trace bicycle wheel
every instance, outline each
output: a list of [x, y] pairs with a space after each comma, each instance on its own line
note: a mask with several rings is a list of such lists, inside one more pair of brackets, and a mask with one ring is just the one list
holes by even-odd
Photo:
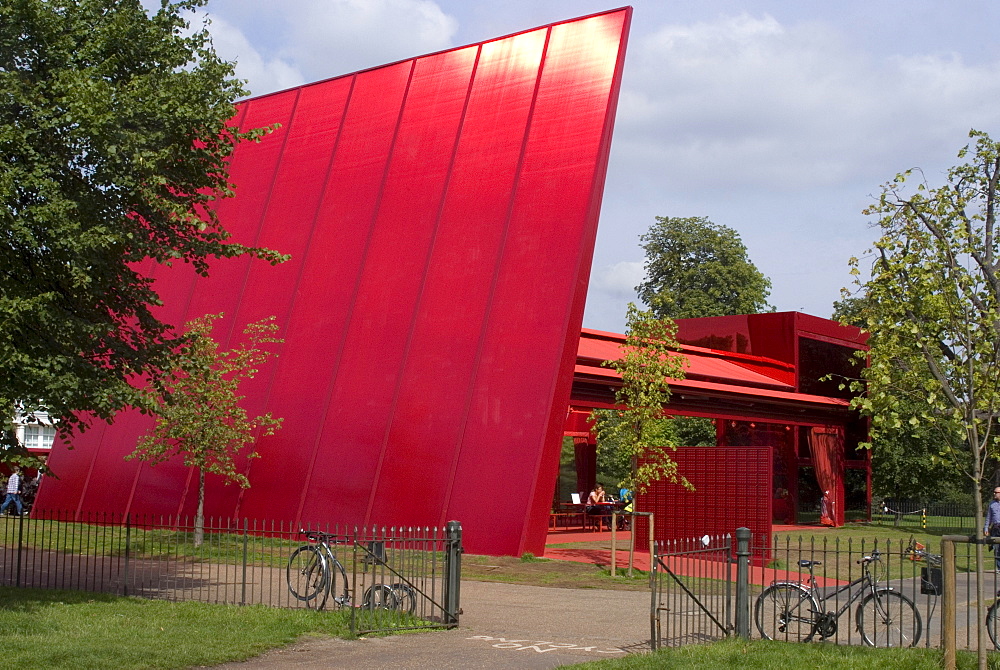
[[320, 595], [326, 593], [327, 579], [327, 570], [325, 558], [320, 550], [310, 544], [296, 550], [290, 557], [286, 571], [286, 576], [289, 590], [296, 599], [306, 602], [307, 606], [313, 606]]
[[328, 592], [333, 598], [334, 605], [337, 609], [350, 606], [351, 600], [348, 590], [349, 583], [347, 577], [346, 572], [343, 566], [337, 558], [331, 554], [327, 561], [330, 563]]
[[757, 599], [755, 605], [755, 623], [763, 639], [807, 642], [813, 637], [815, 630], [815, 615], [820, 612], [820, 607], [808, 589], [794, 584], [774, 584], [763, 591]]
[[416, 604], [416, 593], [412, 587], [405, 583], [395, 583], [391, 585], [397, 601], [397, 607], [401, 612], [405, 612], [412, 615], [415, 612]]
[[1000, 625], [997, 618], [1000, 618], [1000, 599], [988, 608], [986, 619], [986, 627], [991, 641], [995, 649], [1000, 649], [1000, 642], [998, 642], [998, 636]]
[[921, 618], [913, 602], [906, 596], [898, 592], [883, 588], [865, 597], [859, 605], [856, 616], [858, 628], [865, 644], [875, 647], [914, 647], [920, 639], [922, 629]]
[[365, 592], [362, 605], [365, 609], [372, 610], [378, 609], [391, 610], [398, 609], [398, 602], [393, 588], [384, 584], [376, 584], [369, 587]]

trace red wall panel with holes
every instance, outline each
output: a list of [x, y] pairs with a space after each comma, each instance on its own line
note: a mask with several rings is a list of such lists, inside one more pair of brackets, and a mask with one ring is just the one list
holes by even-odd
[[[733, 534], [737, 527], [748, 527], [753, 535], [753, 547], [766, 548], [771, 546], [773, 456], [771, 447], [679, 447], [671, 455], [677, 466], [677, 470], [694, 488], [689, 489], [680, 484], [663, 480], [652, 483], [646, 492], [636, 497], [636, 512], [654, 512], [654, 537], [658, 542]], [[648, 526], [641, 522], [636, 525], [636, 545], [643, 547], [648, 546]]]

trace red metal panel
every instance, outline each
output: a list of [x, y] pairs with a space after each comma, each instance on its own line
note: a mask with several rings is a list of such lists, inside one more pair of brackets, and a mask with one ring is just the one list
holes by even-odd
[[[345, 518], [382, 523], [395, 519], [408, 508], [407, 501], [418, 495], [420, 477], [408, 469], [404, 488], [389, 486], [380, 492], [388, 498], [389, 514], [373, 520], [368, 514], [384, 465], [387, 474], [398, 466], [385, 460], [388, 434], [394, 424], [395, 409], [399, 401], [399, 380], [408, 356], [413, 353], [410, 343], [414, 319], [459, 129], [477, 49], [471, 48], [418, 59], [415, 64], [387, 169], [386, 179], [365, 257], [330, 408], [330, 423], [337, 426], [336, 439], [326, 444], [323, 454], [349, 468], [348, 472], [326, 472], [328, 482], [337, 484], [337, 509]], [[424, 455], [439, 438], [431, 434], [395, 444], [396, 450]], [[433, 489], [425, 491], [427, 507], [418, 508], [424, 519], [433, 503]], [[321, 512], [314, 505], [320, 496], [311, 495], [306, 508]], [[321, 488], [327, 482], [316, 480], [311, 489]], [[422, 433], [419, 423], [406, 429]], [[420, 381], [422, 385], [435, 383], [432, 377]]]
[[[437, 511], [436, 523], [462, 517], [463, 511], [449, 513], [445, 504], [454, 483], [455, 462], [462, 447], [468, 416], [469, 397], [475, 378], [479, 344], [483, 337], [493, 272], [502, 246], [516, 169], [522, 148], [546, 34], [542, 29], [484, 45], [478, 61], [444, 201], [422, 289], [397, 400], [396, 417], [387, 443], [390, 468], [383, 469], [371, 505], [371, 520], [393, 514], [403, 523], [415, 523], [419, 513], [405, 498], [427, 496]], [[434, 448], [420, 450], [419, 443], [431, 439]], [[413, 487], [413, 472], [420, 472], [419, 486]], [[405, 492], [403, 501], [391, 492]], [[479, 222], [475, 229], [470, 229], [469, 221]]]
[[[470, 519], [470, 537], [481, 542], [476, 533], [494, 533], [505, 554], [543, 551], [545, 525], [524, 532], [531, 514], [544, 515], [550, 505], [554, 483], [551, 462], [542, 463], [546, 445], [559, 442], [569, 389], [557, 399], [556, 381], [569, 372], [564, 354], [569, 345], [574, 356], [580, 315], [575, 313], [576, 281], [582, 271], [583, 250], [592, 248], [597, 222], [590, 209], [592, 198], [600, 196], [595, 184], [613, 82], [626, 15], [623, 11], [551, 28], [505, 241], [492, 292], [489, 317], [473, 393], [465, 439], [467, 445], [492, 444], [492, 449], [464, 449], [459, 458], [449, 509], [456, 518]], [[504, 498], [504, 514], [480, 503], [485, 483], [495, 492], [521, 491], [529, 495]], [[511, 335], [531, 333], [531, 347], [512, 357]], [[525, 489], [524, 472], [543, 473], [548, 482]], [[518, 398], [518, 412], [501, 411], [499, 398]], [[534, 301], [542, 289], [553, 299], [548, 305]], [[566, 221], [583, 221], [583, 226], [567, 227]], [[555, 196], [552, 184], [561, 184]]]
[[[666, 481], [655, 481], [645, 493], [636, 496], [636, 510], [642, 512], [655, 512], [655, 539], [660, 542], [668, 540], [697, 538], [730, 534], [742, 526], [752, 530], [754, 547], [771, 547], [771, 535], [773, 475], [772, 447], [679, 447], [673, 455], [679, 473], [693, 485], [693, 491]], [[636, 543], [644, 547], [648, 541], [648, 525], [637, 524]]]
[[[285, 327], [281, 356], [248, 388], [248, 410], [273, 412], [286, 419], [282, 431], [258, 445], [262, 458], [249, 464], [252, 488], [245, 492], [213, 486], [208, 499], [211, 513], [356, 523], [435, 524], [454, 518], [463, 521], [467, 549], [484, 553], [541, 552], [582, 315], [630, 12], [623, 9], [408, 61], [246, 102], [242, 106], [257, 125], [279, 121], [283, 128], [258, 144], [241, 145], [232, 162], [238, 197], [220, 206], [220, 215], [239, 241], [259, 243], [292, 254], [293, 260], [279, 269], [242, 261], [219, 264], [211, 279], [184, 283], [170, 272], [157, 281], [179, 319], [226, 310], [215, 334], [230, 347], [245, 323], [273, 313]], [[186, 469], [172, 464], [143, 469], [132, 507], [138, 511], [191, 511]], [[136, 437], [115, 427], [86, 447], [74, 470], [115, 457], [102, 455], [107, 444]], [[502, 515], [491, 501], [503, 497]], [[72, 492], [52, 500], [78, 500]], [[86, 508], [104, 509], [96, 498]]]
[[[347, 499], [353, 465], [350, 459], [340, 460], [329, 452], [329, 446], [342, 442], [341, 426], [332, 416], [337, 408], [332, 397], [339, 379], [339, 368], [345, 357], [344, 339], [351, 322], [357, 289], [373, 230], [374, 218], [412, 64], [408, 62], [355, 74], [330, 171], [327, 190], [314, 224], [315, 235], [295, 300], [296, 305], [287, 332], [287, 342], [275, 384], [275, 413], [286, 420], [279, 434], [261, 444], [283, 462], [281, 468], [270, 467], [262, 460], [253, 466], [252, 488], [244, 496], [240, 514], [263, 518], [280, 513], [310, 520], [342, 520], [338, 503]], [[276, 504], [273, 496], [258, 495], [255, 491], [276, 491], [289, 489], [288, 503]], [[363, 385], [347, 403], [365, 403], [366, 391]], [[366, 361], [371, 366], [377, 366], [377, 358]]]

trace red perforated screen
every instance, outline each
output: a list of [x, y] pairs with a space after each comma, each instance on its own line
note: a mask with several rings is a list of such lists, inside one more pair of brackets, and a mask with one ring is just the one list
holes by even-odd
[[[637, 511], [655, 513], [654, 535], [657, 541], [732, 534], [738, 527], [748, 527], [753, 534], [753, 544], [757, 547], [769, 547], [771, 532], [773, 463], [771, 447], [679, 447], [673, 456], [680, 473], [694, 486], [694, 490], [687, 490], [682, 485], [661, 481], [653, 483], [644, 495], [637, 496]], [[648, 546], [648, 527], [641, 522], [637, 526], [637, 546]]]

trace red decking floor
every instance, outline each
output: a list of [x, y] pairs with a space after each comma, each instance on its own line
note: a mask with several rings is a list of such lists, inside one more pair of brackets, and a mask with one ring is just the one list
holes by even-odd
[[[611, 531], [587, 531], [571, 529], [549, 530], [544, 556], [549, 559], [564, 560], [592, 564], [610, 568], [611, 562]], [[777, 581], [789, 581], [808, 576], [784, 568], [776, 569], [750, 565], [749, 580], [751, 584], [764, 585]], [[670, 562], [670, 569], [678, 574], [688, 576], [703, 576], [710, 573], [705, 564], [712, 562], [692, 558], [674, 557]], [[628, 567], [628, 545], [631, 535], [630, 531], [618, 531], [616, 535], [616, 567]], [[647, 572], [650, 567], [649, 546], [635, 548], [633, 567]], [[799, 530], [806, 532], [822, 531], [827, 529], [821, 526], [773, 526], [774, 532]], [[842, 585], [849, 582], [816, 575], [816, 580], [819, 587]], [[576, 545], [571, 547], [557, 546], [567, 544]], [[594, 546], [580, 546], [587, 544]]]

